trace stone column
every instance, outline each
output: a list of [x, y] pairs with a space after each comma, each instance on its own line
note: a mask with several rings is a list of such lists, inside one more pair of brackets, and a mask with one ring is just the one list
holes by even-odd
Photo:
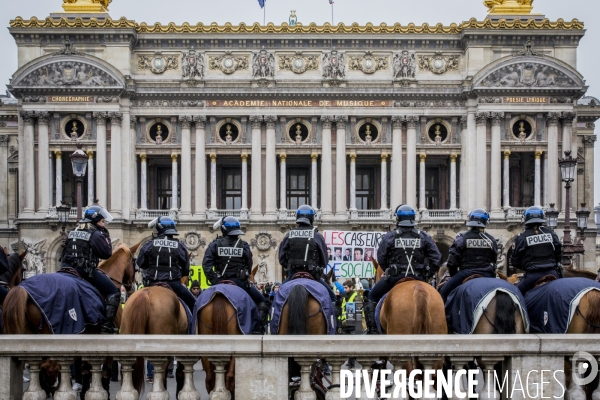
[[250, 116], [249, 119], [252, 125], [252, 144], [251, 167], [251, 219], [258, 219], [262, 218], [262, 153], [261, 134], [262, 116]]
[[456, 183], [456, 166], [457, 154], [451, 154], [450, 157], [450, 210], [457, 210], [456, 201], [456, 188], [457, 190]]
[[241, 156], [242, 162], [242, 187], [241, 210], [246, 211], [248, 210], [248, 171], [247, 162], [248, 154], [242, 152]]
[[548, 200], [548, 152], [546, 152], [543, 161], [543, 189], [542, 200], [544, 205], [548, 205], [549, 207]]
[[38, 169], [37, 173], [38, 179], [38, 216], [45, 218], [48, 213], [50, 205], [49, 181], [44, 177], [48, 176], [49, 164], [49, 160], [48, 156], [49, 152], [49, 123], [50, 117], [47, 112], [38, 113]]
[[286, 159], [287, 155], [283, 152], [280, 156], [280, 205], [279, 210], [287, 210], [287, 204], [286, 200], [287, 200], [286, 194], [287, 190], [286, 183]]
[[277, 120], [276, 116], [264, 116], [266, 124], [266, 154], [265, 161], [266, 165], [265, 180], [265, 204], [265, 218], [272, 220], [276, 219], [277, 190], [276, 179], [277, 174], [276, 161], [276, 134], [275, 127]]
[[384, 152], [381, 156], [381, 210], [388, 210], [387, 201], [387, 159], [388, 155]]
[[475, 208], [475, 201], [478, 195], [476, 190], [478, 178], [477, 172], [478, 164], [478, 160], [475, 154], [477, 147], [476, 118], [474, 111], [469, 111], [467, 115], [467, 126], [461, 141], [464, 141], [463, 146], [463, 150], [461, 156], [461, 161], [462, 181], [464, 182], [465, 194], [465, 202], [461, 204], [461, 208], [466, 213]]
[[9, 143], [9, 135], [0, 135], [0, 193], [3, 193], [0, 197], [0, 224], [4, 225], [8, 225], [9, 221], [9, 203], [13, 203], [9, 198], [9, 183], [8, 162], [7, 164], [9, 153], [8, 145]]
[[542, 151], [535, 151], [535, 158], [534, 181], [534, 205], [538, 206], [542, 206], [541, 199], [541, 161]]
[[504, 153], [503, 179], [503, 208], [506, 210], [510, 208], [510, 198], [509, 194], [510, 194], [509, 190], [510, 186], [510, 156], [511, 152], [507, 149]]
[[464, 116], [460, 118], [460, 127], [461, 131], [460, 140], [461, 145], [460, 166], [460, 195], [459, 202], [461, 210], [468, 210], [467, 185], [467, 178], [465, 172], [467, 165], [467, 158], [466, 156], [469, 145], [467, 141], [468, 136], [467, 127], [468, 116]]
[[93, 205], [95, 198], [94, 187], [95, 189], [94, 182], [94, 152], [88, 149], [87, 153], [88, 157], [87, 173], [88, 187], [88, 197], [87, 201], [88, 205]]
[[426, 154], [422, 153], [420, 156], [420, 171], [419, 194], [419, 210], [426, 210], [426, 189], [425, 191], [426, 168], [425, 164]]
[[[129, 186], [123, 190], [127, 192], [124, 196], [124, 203], [126, 200], [126, 204], [124, 207], [124, 212], [127, 212], [128, 219], [135, 219], [135, 211], [137, 208], [138, 189], [137, 180], [137, 162], [136, 157], [137, 132], [136, 128], [137, 124], [137, 116], [129, 114], [128, 123], [129, 134], [128, 145], [126, 152], [128, 178]], [[128, 128], [124, 124], [124, 129]]]
[[196, 121], [196, 140], [195, 147], [196, 151], [195, 156], [195, 204], [194, 217], [201, 219], [206, 219], [206, 178], [207, 178], [205, 149], [206, 143], [206, 116], [197, 116], [199, 117], [194, 117]]
[[504, 120], [504, 113], [498, 112], [493, 112], [492, 117], [491, 146], [491, 159], [490, 178], [491, 184], [490, 188], [491, 204], [491, 218], [503, 218], [504, 214], [501, 207], [501, 172], [502, 168], [501, 149], [501, 124]]
[[106, 150], [107, 146], [106, 133], [106, 122], [107, 114], [103, 112], [96, 112], [92, 114], [96, 122], [96, 181], [97, 189], [95, 190], [97, 199], [99, 200], [99, 204], [104, 207], [108, 207], [107, 200], [107, 155]]
[[558, 113], [548, 113], [546, 121], [547, 121], [547, 137], [548, 145], [547, 158], [549, 161], [547, 170], [548, 178], [548, 183], [546, 188], [547, 196], [547, 201], [546, 206], [549, 206], [549, 203], [556, 203], [559, 211], [563, 205], [559, 205], [559, 182], [561, 182], [561, 174], [559, 170], [558, 161], [559, 157], [558, 146]]
[[118, 218], [122, 216], [122, 199], [121, 186], [122, 176], [121, 131], [122, 115], [119, 111], [118, 112], [110, 113], [111, 127], [111, 180], [110, 184], [111, 192], [110, 212], [114, 217]]
[[[129, 220], [130, 218], [132, 195], [134, 191], [134, 186], [132, 166], [132, 159], [134, 156], [132, 148], [132, 142], [135, 143], [134, 136], [132, 139], [131, 130], [131, 122], [129, 110], [127, 107], [123, 112], [121, 122], [121, 161], [120, 170], [121, 192], [121, 207], [123, 219]], [[127, 105], [130, 99], [124, 99], [124, 101]]]
[[[54, 168], [55, 168], [54, 160], [54, 156], [52, 151], [48, 151], [48, 164], [49, 166], [47, 175], [48, 175], [49, 186], [48, 187], [50, 206], [53, 206], [55, 198], [54, 194], [55, 174]], [[9, 185], [8, 178], [8, 168], [7, 170], [6, 179], [7, 179], [6, 183]], [[5, 201], [9, 201], [10, 196], [7, 196]], [[10, 186], [6, 186], [8, 191]]]
[[416, 126], [419, 118], [415, 116], [409, 116], [407, 119], [407, 142], [406, 147], [407, 161], [406, 166], [406, 204], [413, 206], [416, 206], [417, 201], [416, 178], [417, 171], [416, 168], [416, 134], [417, 136]]
[[173, 153], [171, 154], [172, 164], [172, 199], [171, 210], [178, 210], [178, 165], [177, 161], [178, 155]]
[[[559, 155], [560, 159], [564, 157], [564, 152], [570, 150], [572, 158], [577, 158], [577, 148], [578, 144], [576, 138], [573, 141], [572, 132], [572, 126], [575, 115], [571, 113], [564, 113], [562, 117], [562, 154]], [[576, 169], [574, 177], [574, 181], [570, 184], [572, 185], [570, 192], [571, 196], [570, 201], [570, 206], [572, 210], [578, 209], [579, 204], [577, 203], [578, 183], [578, 174]], [[564, 212], [566, 203], [565, 198], [566, 194], [566, 190], [562, 184], [562, 203], [561, 208]]]
[[217, 154], [210, 154], [211, 166], [211, 177], [210, 186], [211, 190], [210, 197], [211, 202], [210, 209], [215, 211], [217, 208], [217, 201], [216, 197], [217, 195], [216, 182], [217, 184], [216, 162]]
[[351, 153], [350, 156], [350, 203], [349, 210], [354, 211], [357, 209], [356, 204], [356, 159], [357, 155], [355, 153]]
[[325, 115], [321, 117], [322, 129], [322, 145], [321, 168], [321, 201], [322, 219], [332, 219], [332, 193], [334, 189], [332, 179], [332, 153], [331, 128], [333, 117]]
[[480, 113], [476, 113], [476, 168], [471, 171], [471, 173], [475, 173], [479, 190], [476, 191], [477, 195], [473, 200], [476, 207], [483, 207], [488, 209], [487, 192], [488, 188], [487, 183], [487, 131], [486, 133], [487, 125], [488, 113]]
[[27, 177], [24, 181], [25, 197], [24, 201], [23, 215], [31, 217], [35, 211], [35, 190], [34, 147], [34, 128], [35, 114], [32, 112], [21, 112], [21, 118], [24, 126], [23, 130], [24, 140], [24, 152], [23, 156], [24, 162], [24, 176]]
[[337, 116], [335, 117], [337, 131], [336, 138], [336, 179], [335, 183], [336, 201], [336, 219], [347, 220], [347, 211], [346, 170], [346, 132], [347, 116]]
[[140, 197], [140, 209], [145, 210], [147, 209], [147, 154], [140, 154], [141, 165], [140, 192], [141, 190]]
[[311, 202], [312, 206], [316, 211], [318, 208], [318, 203], [317, 199], [318, 189], [318, 165], [317, 167], [318, 154], [314, 153], [311, 156]]
[[63, 197], [62, 196], [62, 151], [54, 151], [56, 157], [55, 164], [55, 178], [56, 202], [56, 206], [61, 205]]
[[390, 205], [392, 209], [402, 203], [403, 166], [402, 165], [402, 118], [399, 116], [392, 116], [391, 120], [392, 122], [392, 150], [390, 178], [391, 178], [390, 191]]
[[191, 163], [191, 131], [192, 117], [188, 115], [178, 116], [182, 126], [181, 137], [181, 200], [180, 219], [191, 219], [192, 214], [191, 203], [191, 189], [192, 183], [191, 174], [192, 170]]

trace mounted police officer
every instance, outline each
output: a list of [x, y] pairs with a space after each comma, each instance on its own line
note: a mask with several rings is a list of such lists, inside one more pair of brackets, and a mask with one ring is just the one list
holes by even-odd
[[152, 286], [160, 282], [167, 284], [186, 305], [193, 312], [195, 302], [195, 298], [188, 289], [186, 285], [189, 274], [190, 264], [188, 251], [185, 245], [180, 241], [174, 238], [178, 234], [175, 221], [171, 218], [167, 216], [160, 216], [148, 224], [149, 228], [156, 227], [157, 236], [145, 244], [141, 249], [137, 258], [137, 264], [141, 270], [145, 270], [146, 286]]
[[459, 233], [456, 238], [449, 251], [449, 256], [447, 264], [451, 279], [441, 288], [440, 293], [445, 302], [450, 293], [456, 288], [467, 278], [476, 274], [491, 278], [495, 277], [496, 264], [498, 252], [497, 240], [491, 235], [484, 231], [489, 222], [490, 218], [489, 213], [484, 209], [479, 208], [472, 211], [469, 215], [466, 225], [471, 228], [466, 232]]
[[287, 274], [287, 278], [284, 283], [292, 279], [293, 275], [299, 272], [306, 272], [310, 274], [314, 280], [319, 281], [327, 290], [331, 300], [337, 307], [341, 306], [341, 301], [336, 304], [336, 298], [335, 294], [331, 288], [322, 278], [323, 273], [328, 263], [327, 248], [324, 237], [313, 226], [315, 211], [310, 205], [301, 205], [296, 212], [296, 220], [297, 226], [287, 233], [281, 243], [279, 251], [279, 262]]
[[513, 246], [513, 252], [511, 258], [511, 266], [521, 269], [525, 271], [524, 277], [522, 281], [518, 286], [523, 295], [534, 288], [536, 282], [541, 278], [547, 275], [552, 275], [557, 278], [562, 277], [562, 245], [558, 237], [553, 230], [542, 225], [546, 222], [544, 212], [539, 206], [530, 207], [524, 212], [525, 230], [518, 235]]
[[[377, 333], [375, 318], [375, 308], [380, 299], [401, 279], [410, 278], [426, 281], [429, 277], [437, 271], [441, 261], [441, 254], [435, 243], [429, 234], [415, 228], [416, 211], [409, 205], [399, 205], [396, 210], [397, 228], [385, 234], [378, 247], [377, 258], [380, 268], [385, 272], [385, 276], [372, 288], [364, 305], [365, 316], [369, 334]], [[426, 259], [430, 263], [427, 267], [425, 263]]]
[[10, 254], [6, 248], [0, 247], [0, 305], [2, 304], [5, 298], [8, 294], [8, 287], [21, 264], [21, 261], [18, 253], [14, 253]]
[[110, 258], [112, 254], [112, 249], [109, 232], [106, 228], [106, 224], [112, 221], [112, 216], [102, 207], [95, 205], [89, 207], [85, 210], [83, 218], [75, 229], [68, 233], [61, 259], [63, 267], [74, 268], [80, 276], [94, 286], [105, 298], [105, 319], [101, 326], [101, 333], [118, 333], [114, 321], [120, 302], [120, 291], [107, 276], [99, 272], [97, 268], [100, 261]]
[[220, 228], [223, 236], [217, 238], [208, 246], [203, 259], [202, 266], [206, 276], [211, 285], [215, 285], [224, 280], [232, 281], [239, 287], [246, 291], [256, 304], [258, 308], [263, 328], [267, 323], [267, 319], [270, 307], [269, 303], [261, 293], [251, 283], [249, 279], [253, 264], [252, 253], [249, 244], [238, 236], [245, 234], [241, 229], [239, 220], [232, 216], [226, 216], [219, 220], [213, 227], [215, 230]]

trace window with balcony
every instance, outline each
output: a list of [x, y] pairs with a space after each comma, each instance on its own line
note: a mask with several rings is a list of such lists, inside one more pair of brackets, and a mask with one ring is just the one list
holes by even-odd
[[241, 168], [221, 168], [221, 194], [220, 209], [229, 210], [238, 210], [241, 208], [242, 198], [242, 175]]
[[360, 210], [371, 210], [375, 209], [375, 186], [374, 182], [375, 178], [375, 170], [371, 167], [356, 167], [356, 208]]
[[156, 166], [156, 208], [162, 210], [167, 210], [171, 208], [172, 204], [172, 167], [162, 166]]
[[291, 210], [296, 209], [300, 206], [306, 204], [310, 204], [310, 199], [311, 173], [309, 168], [297, 167], [293, 167], [287, 169], [286, 196], [287, 209]]

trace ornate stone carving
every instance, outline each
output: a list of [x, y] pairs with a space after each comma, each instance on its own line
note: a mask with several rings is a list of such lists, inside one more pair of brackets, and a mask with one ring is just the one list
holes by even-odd
[[0, 127], [6, 127], [7, 125], [5, 121], [0, 121]]
[[321, 118], [322, 127], [326, 129], [330, 129], [331, 127], [332, 122], [334, 122], [334, 116], [332, 115], [322, 115]]
[[0, 147], [7, 147], [9, 142], [9, 136], [7, 135], [0, 135]]
[[108, 114], [108, 118], [110, 119], [112, 124], [121, 124], [123, 118], [123, 114], [119, 112], [112, 112]]
[[190, 49], [188, 52], [183, 54], [182, 63], [182, 77], [189, 80], [202, 80], [204, 77], [204, 55], [200, 53], [197, 54], [194, 49]]
[[23, 103], [46, 103], [46, 97], [44, 96], [24, 96], [23, 99]]
[[337, 80], [345, 78], [345, 57], [343, 53], [339, 53], [337, 50], [332, 50], [323, 54], [323, 78]]
[[394, 54], [393, 59], [393, 73], [394, 79], [400, 80], [401, 79], [414, 79], [415, 77], [417, 65], [416, 64], [415, 53], [410, 53], [406, 50], [404, 50], [400, 53]]
[[97, 67], [86, 63], [75, 61], [61, 61], [48, 64], [33, 71], [23, 78], [17, 85], [36, 86], [76, 86], [95, 87], [115, 86], [120, 85], [114, 78], [104, 71]]
[[587, 122], [589, 123], [586, 123], [586, 127], [587, 129], [591, 129], [594, 130], [595, 128], [595, 123], [591, 122]]
[[[63, 49], [60, 50], [51, 54], [52, 56], [65, 55], [85, 55], [85, 53], [77, 51], [69, 39], [67, 39], [63, 41]], [[68, 1], [70, 0], [66, 0], [64, 1]]]
[[252, 127], [252, 128], [256, 129], [260, 129], [261, 125], [263, 121], [263, 116], [257, 115], [251, 115], [249, 118], [250, 123], [251, 121]]
[[487, 104], [485, 103], [494, 104], [499, 104], [503, 102], [501, 97], [479, 97], [478, 102], [480, 103]]
[[275, 70], [275, 58], [273, 53], [269, 53], [266, 49], [261, 49], [258, 53], [253, 53], [252, 70], [252, 74], [253, 78], [258, 79], [273, 78]]
[[209, 70], [220, 70], [226, 74], [231, 74], [238, 70], [243, 70], [248, 69], [249, 65], [248, 56], [235, 56], [230, 52], [226, 52], [223, 56], [209, 57]]
[[195, 231], [190, 231], [184, 235], [184, 242], [187, 248], [192, 251], [197, 250], [200, 246], [205, 247], [206, 245], [206, 241], [205, 239], [201, 237], [201, 234]]
[[138, 70], [149, 70], [155, 74], [161, 74], [168, 70], [175, 70], [179, 68], [179, 61], [177, 55], [163, 55], [162, 52], [155, 52], [154, 55], [138, 55]]
[[117, 103], [119, 102], [119, 98], [114, 96], [100, 96], [96, 98], [96, 103]]
[[43, 124], [48, 124], [48, 123], [50, 120], [50, 114], [47, 112], [38, 112], [37, 115], [38, 123]]
[[395, 115], [391, 117], [392, 128], [395, 129], [401, 128], [404, 121], [402, 117], [397, 115]]
[[465, 102], [461, 101], [444, 100], [434, 101], [435, 100], [423, 101], [405, 100], [403, 101], [398, 101], [394, 102], [394, 107], [464, 107]]
[[92, 117], [98, 122], [96, 123], [100, 123], [104, 124], [105, 123], [107, 118], [108, 118], [108, 113], [106, 112], [93, 112]]
[[524, 45], [524, 49], [519, 52], [513, 54], [513, 56], [517, 57], [518, 56], [536, 56], [543, 57], [543, 54], [535, 51], [533, 49], [533, 44], [529, 39]]
[[428, 71], [432, 72], [436, 74], [442, 74], [448, 71], [458, 71], [458, 56], [443, 56], [441, 52], [437, 52], [432, 56], [419, 56], [419, 68], [424, 71]]
[[182, 115], [178, 118], [184, 128], [190, 128], [193, 121], [193, 120], [192, 116], [188, 115]]
[[273, 128], [275, 125], [277, 121], [277, 116], [273, 115], [266, 115], [263, 120], [267, 125], [269, 127]]
[[367, 51], [364, 56], [350, 57], [349, 60], [349, 70], [359, 70], [367, 74], [372, 74], [379, 70], [387, 70], [389, 67], [389, 62], [388, 57], [380, 56], [373, 56], [372, 51]]
[[561, 112], [560, 118], [563, 119], [563, 124], [572, 124], [575, 117], [576, 117], [574, 113], [568, 112], [563, 112], [562, 114]]
[[196, 125], [196, 127], [205, 128], [206, 124], [206, 116], [192, 116], [193, 120]]
[[135, 100], [131, 103], [133, 107], [153, 107], [151, 108], [160, 107], [171, 107], [175, 108], [188, 107], [204, 107], [204, 102], [196, 100]]
[[492, 112], [491, 114], [492, 122], [495, 124], [499, 124], [504, 120], [505, 114], [502, 112]]
[[277, 240], [271, 236], [271, 234], [264, 232], [259, 232], [255, 237], [250, 240], [250, 245], [257, 248], [261, 251], [268, 251], [271, 247], [275, 248], [277, 245]]
[[558, 124], [558, 121], [560, 117], [560, 114], [555, 112], [549, 112], [546, 117], [548, 124]]
[[405, 119], [408, 128], [416, 128], [417, 122], [418, 124], [419, 118], [416, 116], [407, 116]]
[[582, 138], [582, 142], [587, 146], [594, 146], [595, 143], [597, 139], [597, 136], [595, 135], [584, 135]]
[[20, 114], [23, 123], [33, 123], [35, 119], [36, 116], [34, 111], [22, 111]]
[[255, 282], [259, 284], [263, 284], [268, 282], [268, 264], [266, 260], [266, 255], [260, 253], [259, 258], [259, 262], [257, 266], [258, 267], [257, 271], [255, 275]]
[[35, 243], [28, 243], [23, 239], [21, 239], [21, 242], [27, 251], [27, 253], [23, 262], [24, 278], [27, 279], [33, 276], [47, 272], [45, 263], [44, 258], [46, 251], [42, 249], [46, 241], [46, 238], [40, 241]]
[[553, 67], [533, 62], [522, 62], [505, 66], [487, 76], [481, 83], [482, 86], [491, 87], [563, 87], [576, 86], [576, 82], [571, 79], [567, 75]]
[[478, 124], [485, 124], [487, 123], [487, 119], [490, 117], [490, 114], [486, 112], [477, 112], [475, 115], [477, 125]]
[[303, 56], [302, 52], [296, 52], [295, 56], [286, 56], [284, 55], [279, 57], [279, 70], [289, 70], [297, 74], [301, 74], [309, 70], [318, 70], [319, 66], [319, 60], [318, 56]]

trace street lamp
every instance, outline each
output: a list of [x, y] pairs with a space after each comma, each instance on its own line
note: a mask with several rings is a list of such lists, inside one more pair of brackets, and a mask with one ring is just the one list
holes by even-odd
[[82, 186], [83, 178], [86, 172], [88, 159], [88, 155], [81, 149], [81, 144], [78, 144], [75, 152], [70, 155], [73, 172], [75, 176], [76, 180], [77, 192], [76, 196], [77, 212], [77, 219], [78, 221], [82, 219]]
[[587, 229], [588, 220], [590, 213], [590, 211], [585, 207], [587, 203], [581, 203], [581, 208], [579, 208], [576, 212], [577, 222], [577, 226], [580, 231], [580, 236], [581, 234], [582, 239], [584, 239], [584, 235], [585, 229]]
[[557, 228], [557, 224], [558, 220], [559, 212], [557, 208], [555, 208], [555, 203], [550, 203], [550, 207], [547, 211], [546, 213], [547, 221], [547, 227], [554, 229], [553, 230]]
[[56, 207], [57, 214], [58, 216], [58, 221], [63, 224], [62, 225], [62, 229], [60, 235], [64, 237], [64, 239], [66, 239], [66, 235], [65, 228], [66, 224], [68, 221], [71, 207], [61, 201], [61, 205]]

